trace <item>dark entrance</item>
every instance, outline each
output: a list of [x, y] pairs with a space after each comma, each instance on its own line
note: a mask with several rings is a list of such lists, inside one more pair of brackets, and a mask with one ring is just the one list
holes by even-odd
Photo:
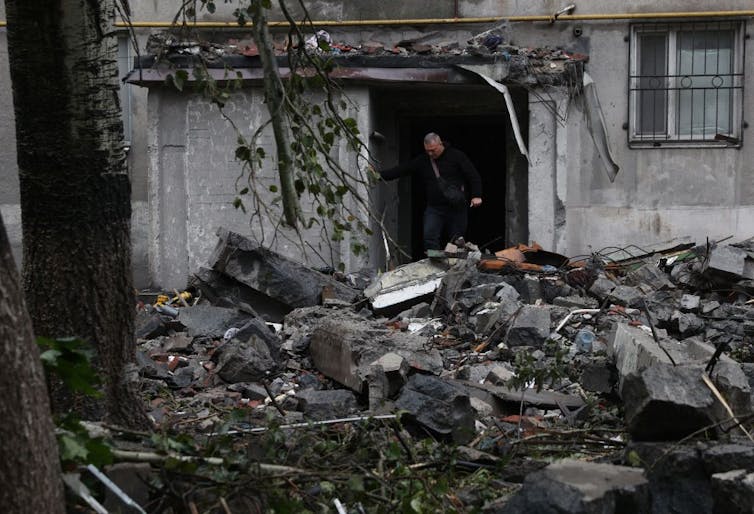
[[[482, 177], [483, 203], [481, 207], [469, 210], [469, 225], [466, 236], [467, 240], [492, 251], [498, 250], [506, 246], [506, 122], [502, 115], [456, 115], [454, 116], [418, 116], [406, 117], [401, 124], [400, 146], [402, 159], [407, 159], [423, 152], [423, 136], [429, 132], [436, 132], [447, 142], [466, 153]], [[411, 252], [414, 260], [423, 258], [422, 237], [422, 215], [425, 204], [423, 188], [420, 180], [414, 176], [411, 186], [412, 221], [411, 228]]]

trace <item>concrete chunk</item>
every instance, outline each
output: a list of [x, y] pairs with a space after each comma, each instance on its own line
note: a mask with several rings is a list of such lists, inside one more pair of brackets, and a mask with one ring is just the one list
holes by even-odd
[[[619, 323], [615, 326], [608, 339], [607, 352], [609, 357], [614, 360], [618, 373], [619, 385], [619, 391], [626, 376], [640, 371], [657, 363], [672, 363], [660, 346], [656, 343], [651, 335], [638, 328]], [[667, 351], [670, 347], [670, 343], [664, 343]]]
[[709, 261], [708, 268], [714, 270], [732, 274], [747, 279], [754, 279], [754, 273], [751, 273], [751, 265], [747, 266], [747, 261], [751, 261], [748, 252], [742, 249], [727, 245], [725, 246], [718, 246], [711, 251]]
[[625, 284], [634, 286], [647, 285], [656, 291], [672, 289], [675, 289], [675, 285], [670, 280], [665, 272], [661, 270], [653, 263], [646, 263], [639, 268], [631, 272], [626, 277]]
[[600, 302], [604, 300], [612, 291], [616, 286], [614, 282], [603, 275], [600, 275], [593, 283], [588, 290], [590, 294], [597, 298]]
[[233, 339], [221, 345], [212, 357], [217, 363], [217, 374], [225, 381], [231, 383], [256, 381], [265, 377], [267, 373], [276, 370], [278, 365], [264, 339], [253, 334], [246, 340]]
[[522, 489], [500, 510], [502, 514], [525, 514], [534, 513], [551, 514], [566, 513], [573, 514], [650, 512], [650, 502], [648, 482], [641, 469], [566, 459], [551, 464], [544, 469], [526, 477]]
[[410, 367], [425, 372], [439, 374], [443, 368], [441, 356], [437, 350], [424, 350], [425, 338], [409, 333], [392, 331], [377, 323], [338, 320], [330, 322], [324, 322], [313, 331], [310, 347], [311, 357], [317, 369], [329, 377], [359, 393], [363, 392], [366, 380], [371, 364], [389, 353], [393, 352], [405, 359]]
[[456, 442], [462, 444], [471, 440], [474, 435], [474, 412], [468, 394], [461, 390], [438, 378], [426, 375], [417, 374], [412, 376], [402, 391], [396, 402], [397, 408], [407, 411], [409, 418], [438, 434], [450, 436]]
[[687, 294], [683, 294], [680, 301], [679, 305], [682, 310], [686, 312], [695, 312], [699, 309], [701, 300], [700, 296], [696, 295]]
[[722, 514], [751, 514], [754, 503], [754, 473], [748, 472], [744, 468], [723, 473], [714, 474], [711, 478], [713, 499], [715, 508], [714, 512]]
[[346, 390], [309, 390], [300, 391], [297, 396], [300, 402], [299, 406], [305, 417], [312, 420], [322, 420], [335, 419], [345, 417], [357, 411], [358, 407], [356, 398], [353, 392]]
[[516, 317], [508, 336], [508, 345], [512, 347], [515, 346], [541, 346], [550, 334], [551, 326], [551, 319], [549, 309], [530, 305], [524, 305]]
[[641, 302], [644, 296], [644, 294], [638, 288], [630, 286], [619, 285], [610, 292], [607, 297], [610, 301], [618, 305], [629, 307], [636, 307], [641, 306]]
[[620, 392], [624, 404], [626, 420], [629, 432], [636, 440], [672, 440], [679, 439], [715, 422], [713, 411], [715, 400], [712, 394], [702, 380], [703, 366], [674, 366], [663, 363], [657, 363], [643, 370], [625, 377]]
[[334, 297], [351, 303], [358, 294], [355, 290], [326, 275], [272, 251], [237, 233], [221, 228], [218, 232], [219, 241], [209, 261], [212, 268], [291, 308], [320, 305], [322, 289], [326, 287], [330, 288]]
[[448, 269], [447, 264], [427, 259], [414, 262], [400, 266], [393, 270], [382, 274], [364, 290], [364, 294], [370, 301], [373, 308], [378, 310], [399, 305], [404, 306], [413, 301], [421, 301], [424, 297], [433, 293], [439, 286]]
[[586, 391], [601, 393], [609, 393], [613, 391], [617, 381], [617, 374], [615, 368], [603, 358], [596, 358], [584, 365], [580, 376], [578, 382]]

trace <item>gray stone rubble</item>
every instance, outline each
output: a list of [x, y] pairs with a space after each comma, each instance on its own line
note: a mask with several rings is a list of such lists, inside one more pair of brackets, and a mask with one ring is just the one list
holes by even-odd
[[[458, 444], [483, 441], [486, 430], [506, 430], [514, 437], [560, 425], [574, 430], [605, 419], [624, 432], [618, 439], [633, 441], [624, 454], [602, 462], [559, 461], [527, 476], [519, 492], [509, 502], [489, 503], [486, 512], [748, 512], [754, 495], [754, 444], [736, 422], [752, 417], [754, 307], [751, 303], [754, 242], [716, 246], [705, 260], [702, 246], [668, 257], [649, 256], [621, 267], [592, 259], [570, 269], [484, 271], [478, 264], [485, 258], [470, 244], [461, 255], [419, 261], [373, 278], [366, 272], [349, 276], [322, 273], [279, 256], [234, 233], [223, 230], [208, 267], [199, 271], [191, 289], [201, 300], [189, 306], [170, 301], [177, 314], [148, 305], [137, 315], [138, 362], [145, 395], [152, 397], [152, 417], [160, 424], [192, 415], [212, 417], [209, 407], [246, 408], [261, 423], [270, 414], [292, 423], [402, 412], [401, 422], [412, 431]], [[663, 459], [662, 447], [699, 433], [709, 438], [739, 438], [736, 444], [683, 447]], [[590, 350], [575, 345], [576, 333], [585, 328], [596, 335]], [[670, 477], [681, 470], [687, 473], [679, 487], [689, 489], [689, 499], [671, 488]], [[183, 405], [180, 413], [158, 400], [166, 388]], [[509, 451], [493, 444], [486, 451], [497, 459]], [[202, 422], [197, 429], [212, 430], [212, 422]]]

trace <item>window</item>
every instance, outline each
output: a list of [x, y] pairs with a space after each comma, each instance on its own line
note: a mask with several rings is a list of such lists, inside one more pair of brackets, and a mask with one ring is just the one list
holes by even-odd
[[743, 77], [743, 31], [741, 22], [722, 21], [711, 23], [642, 24], [631, 26], [631, 70], [629, 81], [630, 146], [694, 146], [703, 145], [740, 146], [741, 141]]

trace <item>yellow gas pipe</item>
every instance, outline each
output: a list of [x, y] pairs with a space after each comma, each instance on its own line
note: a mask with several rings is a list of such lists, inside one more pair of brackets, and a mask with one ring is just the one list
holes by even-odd
[[[452, 18], [389, 19], [355, 20], [331, 20], [313, 21], [312, 25], [318, 27], [416, 25], [492, 23], [504, 20], [511, 22], [543, 22], [566, 21], [601, 21], [647, 19], [713, 18], [730, 17], [754, 17], [754, 10], [735, 10], [733, 11], [704, 11], [624, 13], [561, 15], [556, 18], [551, 15]], [[168, 28], [174, 25], [170, 22], [156, 21], [138, 21], [126, 22], [120, 21], [115, 23], [116, 27], [151, 28]], [[220, 22], [197, 21], [187, 25], [198, 28], [239, 28], [238, 23], [234, 21]], [[286, 21], [269, 21], [269, 27], [284, 27], [290, 24]], [[8, 22], [0, 20], [0, 27], [5, 27]]]

